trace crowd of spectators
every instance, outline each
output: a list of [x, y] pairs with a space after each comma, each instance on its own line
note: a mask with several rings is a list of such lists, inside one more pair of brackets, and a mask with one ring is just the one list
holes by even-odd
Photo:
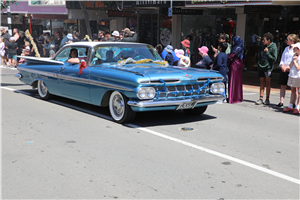
[[[138, 34], [135, 32], [133, 27], [131, 28], [126, 28], [120, 31], [115, 30], [110, 33], [100, 30], [99, 29], [98, 33], [93, 34], [91, 38], [85, 36], [81, 37], [80, 33], [77, 31], [71, 31], [55, 32], [52, 34], [49, 32], [41, 32], [37, 34], [32, 35], [34, 41], [38, 49], [37, 49], [41, 57], [53, 57], [55, 53], [62, 47], [67, 44], [76, 42], [85, 41], [95, 41], [118, 42], [137, 42]], [[25, 35], [24, 31], [19, 31], [17, 28], [13, 29], [13, 35], [10, 35], [5, 28], [1, 28], [0, 52], [1, 56], [1, 64], [6, 65], [13, 68], [18, 66], [18, 64], [24, 62], [24, 59], [17, 58], [17, 56], [35, 56], [36, 52], [28, 38]]]

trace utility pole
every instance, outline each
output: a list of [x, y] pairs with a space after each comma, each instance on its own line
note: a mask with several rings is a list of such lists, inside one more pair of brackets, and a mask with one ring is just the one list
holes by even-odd
[[12, 23], [11, 19], [10, 6], [9, 4], [7, 7], [7, 18], [8, 28], [8, 32], [12, 37], [12, 24], [10, 23]]

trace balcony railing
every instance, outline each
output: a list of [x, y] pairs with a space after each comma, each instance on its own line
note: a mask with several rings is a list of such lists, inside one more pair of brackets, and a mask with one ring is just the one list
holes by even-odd
[[30, 0], [29, 3], [29, 5], [34, 6], [38, 6], [53, 5], [63, 5], [67, 4], [65, 2], [65, 0]]

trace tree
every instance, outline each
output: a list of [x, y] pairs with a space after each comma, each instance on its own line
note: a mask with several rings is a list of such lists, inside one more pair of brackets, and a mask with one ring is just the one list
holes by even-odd
[[2, 2], [1, 3], [1, 12], [2, 10], [2, 9], [6, 9], [10, 4], [16, 4], [17, 5], [18, 4], [17, 1], [5, 0]]
[[89, 15], [86, 8], [85, 7], [83, 1], [79, 1], [79, 4], [84, 14], [85, 22], [87, 30], [87, 33], [90, 37], [91, 39], [92, 35], [91, 28], [90, 26]]

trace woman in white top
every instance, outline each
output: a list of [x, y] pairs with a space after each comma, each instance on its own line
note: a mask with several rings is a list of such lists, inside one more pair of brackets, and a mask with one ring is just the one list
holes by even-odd
[[[287, 83], [291, 88], [291, 98], [289, 106], [282, 111], [285, 112], [293, 111], [294, 114], [299, 114], [300, 104], [300, 97], [299, 99], [300, 90], [299, 92], [300, 86], [300, 43], [297, 43], [292, 45], [293, 48], [295, 53], [293, 57], [292, 61], [289, 66], [290, 71], [289, 74], [288, 83]], [[297, 90], [298, 92], [298, 100], [297, 105], [295, 109], [293, 108], [293, 104], [295, 103], [297, 96]]]
[[284, 103], [284, 101], [286, 90], [288, 80], [289, 70], [289, 65], [291, 62], [294, 55], [293, 47], [290, 45], [297, 43], [299, 39], [296, 34], [289, 34], [286, 40], [287, 45], [288, 45], [285, 49], [282, 55], [280, 64], [281, 70], [279, 78], [279, 85], [281, 85], [280, 96], [280, 101], [277, 107], [282, 107]]

